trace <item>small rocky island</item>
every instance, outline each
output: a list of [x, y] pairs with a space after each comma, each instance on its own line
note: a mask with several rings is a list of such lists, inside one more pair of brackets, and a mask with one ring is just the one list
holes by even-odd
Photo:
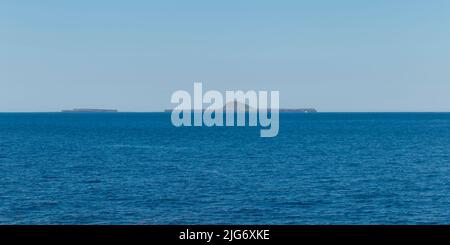
[[[288, 113], [315, 113], [319, 112], [315, 109], [313, 108], [282, 108], [278, 110], [279, 112]], [[243, 104], [235, 101], [234, 104], [234, 111], [236, 111], [238, 112], [243, 109], [246, 111], [244, 112], [249, 112], [250, 110], [250, 106], [247, 104], [242, 105]], [[233, 106], [233, 102], [229, 102], [229, 103], [224, 106], [223, 106], [222, 110], [226, 112], [227, 110], [228, 112], [229, 105], [230, 103], [232, 108]], [[166, 112], [171, 112], [174, 110], [172, 109], [167, 109], [163, 111]], [[241, 106], [241, 107], [237, 107], [239, 103]], [[205, 109], [201, 109], [204, 111], [205, 111]], [[269, 107], [269, 111], [271, 110]], [[239, 110], [238, 108], [239, 108], [241, 109]]]
[[99, 109], [81, 108], [75, 108], [77, 109], [65, 110], [60, 111], [66, 113], [68, 112], [83, 113], [89, 112], [87, 113], [105, 113], [118, 112], [118, 110], [114, 109]]

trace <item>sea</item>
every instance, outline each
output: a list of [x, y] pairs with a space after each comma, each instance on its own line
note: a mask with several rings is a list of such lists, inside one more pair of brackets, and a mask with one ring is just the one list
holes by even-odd
[[261, 138], [259, 127], [172, 127], [169, 113], [0, 113], [0, 224], [450, 224], [450, 113], [281, 113], [279, 136], [272, 138]]

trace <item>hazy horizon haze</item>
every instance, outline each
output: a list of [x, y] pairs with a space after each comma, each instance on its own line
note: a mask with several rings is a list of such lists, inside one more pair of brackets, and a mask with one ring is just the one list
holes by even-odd
[[450, 112], [450, 2], [442, 0], [422, 1], [358, 1], [354, 0], [332, 1], [236, 1], [216, 2], [195, 0], [191, 1], [86, 1], [15, 1], [8, 0], [0, 2], [0, 112], [47, 112], [78, 108], [102, 108], [133, 112], [160, 111], [171, 107], [170, 96], [176, 90], [192, 91], [194, 82], [203, 82], [205, 90], [279, 90], [281, 108], [315, 108], [322, 112]]

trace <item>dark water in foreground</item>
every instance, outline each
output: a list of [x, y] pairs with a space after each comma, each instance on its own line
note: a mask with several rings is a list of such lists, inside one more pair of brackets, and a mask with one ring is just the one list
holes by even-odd
[[0, 114], [0, 224], [268, 224], [414, 224], [431, 223], [450, 224], [450, 114], [282, 114], [280, 133], [277, 138], [259, 138], [259, 128], [174, 128], [170, 122], [170, 114], [158, 113], [79, 114], [44, 113], [40, 114]]

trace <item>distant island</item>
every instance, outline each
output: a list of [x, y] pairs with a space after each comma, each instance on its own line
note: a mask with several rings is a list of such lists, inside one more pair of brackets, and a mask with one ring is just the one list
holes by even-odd
[[65, 110], [60, 111], [63, 112], [85, 112], [96, 113], [100, 113], [109, 112], [107, 113], [114, 112], [118, 112], [118, 110], [114, 109], [98, 109], [82, 108], [75, 108], [77, 109]]
[[280, 112], [284, 112], [301, 113], [317, 113], [318, 111], [316, 109], [312, 108], [307, 108], [291, 109], [287, 109], [283, 108], [278, 111]]
[[[278, 110], [279, 112], [296, 113], [315, 113], [319, 112], [315, 109], [313, 108], [294, 108], [292, 109], [282, 108]], [[235, 101], [234, 104], [234, 111], [237, 112], [243, 112], [242, 109], [246, 112], [249, 112], [250, 110], [250, 106], [247, 104], [241, 105], [243, 104]], [[230, 104], [233, 104], [233, 102], [229, 102], [229, 103], [225, 105], [222, 109], [225, 112], [229, 111], [228, 108]], [[163, 111], [166, 112], [171, 112], [174, 110], [172, 109], [167, 109]], [[238, 108], [238, 103], [241, 106], [239, 107]], [[204, 112], [207, 109], [203, 109]], [[268, 110], [270, 111], [271, 109], [269, 108]]]
[[[283, 108], [278, 110], [280, 111], [278, 112], [289, 113], [317, 113], [318, 111], [316, 109], [312, 108], [307, 108], [289, 109]], [[165, 109], [164, 112], [171, 112], [174, 110], [172, 109]], [[246, 112], [250, 111], [246, 109]], [[202, 110], [205, 111], [205, 109]], [[224, 111], [226, 111], [225, 109]], [[270, 112], [270, 109], [269, 110]]]
[[[229, 111], [229, 109], [227, 108], [234, 107], [234, 112], [248, 112], [252, 110], [258, 110], [253, 108], [247, 104], [242, 103], [235, 101], [234, 102], [230, 102], [226, 104], [223, 108], [223, 111]], [[283, 108], [278, 110], [279, 112], [283, 112], [302, 113], [316, 113], [317, 111], [316, 109], [312, 108], [307, 108], [289, 109], [285, 109]], [[271, 109], [272, 108], [268, 108], [269, 112]]]

